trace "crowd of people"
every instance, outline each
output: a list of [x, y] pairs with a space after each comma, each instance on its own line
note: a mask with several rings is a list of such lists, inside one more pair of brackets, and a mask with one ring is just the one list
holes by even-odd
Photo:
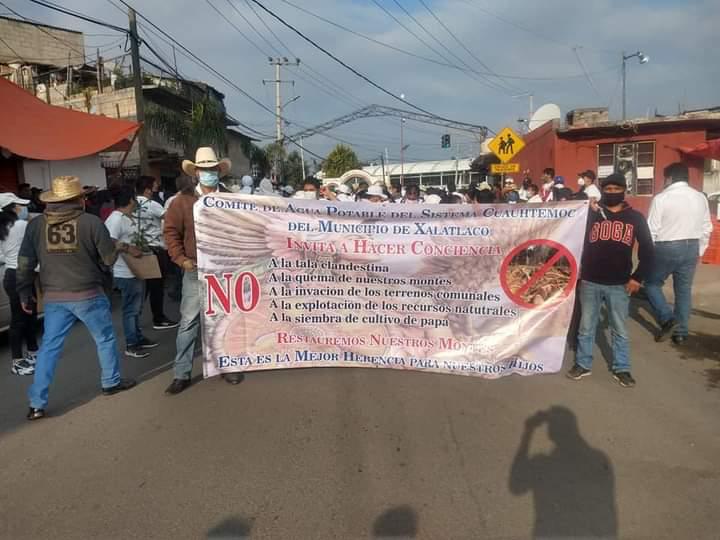
[[[18, 194], [0, 193], [0, 249], [6, 268], [3, 286], [10, 300], [12, 318], [9, 334], [13, 374], [35, 376], [29, 391], [28, 420], [44, 418], [49, 390], [66, 336], [78, 319], [87, 327], [96, 344], [101, 371], [102, 394], [111, 395], [134, 387], [135, 381], [120, 377], [120, 354], [111, 316], [111, 296], [118, 290], [122, 299], [122, 324], [126, 356], [143, 359], [159, 344], [143, 335], [140, 319], [148, 295], [155, 331], [177, 330], [173, 378], [165, 393], [175, 395], [189, 388], [195, 347], [200, 332], [201, 290], [198, 274], [193, 206], [202, 195], [225, 192], [347, 202], [422, 204], [531, 204], [588, 199], [590, 208], [576, 299], [575, 324], [568, 341], [576, 347], [576, 359], [567, 376], [577, 380], [591, 373], [594, 342], [602, 306], [606, 304], [612, 337], [612, 374], [623, 387], [634, 387], [627, 329], [629, 298], [643, 286], [658, 322], [657, 342], [670, 338], [679, 346], [687, 340], [693, 276], [697, 262], [707, 247], [712, 229], [707, 199], [688, 184], [688, 166], [677, 162], [664, 170], [669, 186], [653, 200], [648, 220], [625, 201], [626, 177], [618, 172], [602, 179], [598, 187], [593, 170], [578, 175], [579, 192], [573, 192], [551, 167], [544, 170], [538, 186], [526, 177], [519, 187], [509, 178], [499, 187], [482, 182], [454, 192], [410, 184], [403, 188], [362, 184], [352, 188], [344, 184], [323, 185], [316, 178], [308, 177], [296, 192], [266, 178], [256, 183], [251, 176], [242, 177], [240, 184], [229, 189], [222, 181], [232, 168], [229, 159], [218, 159], [212, 148], [198, 148], [194, 161], [184, 160], [176, 194], [167, 198], [156, 178], [141, 176], [133, 186], [121, 182], [102, 192], [82, 186], [78, 177], [55, 177], [51, 190], [39, 194], [23, 184]], [[171, 298], [181, 298], [179, 322], [166, 317], [164, 307], [167, 279], [174, 274], [181, 286]], [[674, 308], [667, 303], [661, 285], [672, 275], [675, 289]], [[44, 333], [40, 344], [36, 337], [38, 301], [43, 301]], [[138, 260], [147, 258], [155, 272], [150, 278], [139, 271]], [[223, 375], [232, 386], [243, 381], [241, 372]], [[638, 246], [638, 265], [634, 265], [634, 246]]]

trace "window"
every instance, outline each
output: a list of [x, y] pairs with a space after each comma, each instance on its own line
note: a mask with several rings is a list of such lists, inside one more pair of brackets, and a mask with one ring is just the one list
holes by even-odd
[[646, 141], [645, 142], [607, 143], [598, 145], [598, 169], [597, 174], [599, 179], [605, 178], [614, 172], [624, 174], [627, 180], [629, 194], [640, 196], [653, 195], [654, 191], [655, 161], [655, 141]]

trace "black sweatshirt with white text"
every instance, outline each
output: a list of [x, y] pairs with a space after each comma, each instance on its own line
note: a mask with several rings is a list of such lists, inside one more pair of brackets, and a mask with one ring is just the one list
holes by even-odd
[[[612, 212], [604, 208], [597, 212], [590, 210], [581, 267], [581, 279], [603, 285], [625, 285], [631, 278], [641, 283], [647, 276], [653, 262], [654, 246], [646, 219], [642, 214], [626, 204], [620, 212]], [[638, 244], [638, 257], [639, 261], [637, 269], [633, 272], [633, 250], [636, 240]]]

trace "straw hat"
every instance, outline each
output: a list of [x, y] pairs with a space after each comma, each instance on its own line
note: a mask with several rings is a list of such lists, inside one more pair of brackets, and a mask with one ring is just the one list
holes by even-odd
[[40, 200], [47, 203], [52, 203], [61, 202], [73, 199], [78, 198], [84, 195], [84, 191], [79, 178], [75, 176], [58, 176], [52, 180], [52, 189], [41, 194]]
[[200, 167], [201, 169], [219, 167], [219, 177], [227, 175], [232, 165], [230, 160], [226, 158], [218, 160], [214, 150], [210, 147], [199, 147], [196, 152], [195, 162], [188, 160], [184, 160], [182, 163], [182, 170], [191, 177], [195, 175], [195, 170]]
[[382, 199], [387, 199], [387, 196], [381, 186], [377, 184], [372, 184], [374, 185], [369, 186], [365, 194], [368, 197], [374, 196], [384, 198]]

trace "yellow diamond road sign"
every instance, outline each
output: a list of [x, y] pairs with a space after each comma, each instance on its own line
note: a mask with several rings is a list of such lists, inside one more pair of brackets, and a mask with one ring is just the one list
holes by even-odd
[[519, 135], [509, 127], [505, 127], [489, 144], [489, 147], [496, 156], [504, 163], [510, 161], [525, 147], [525, 143]]

